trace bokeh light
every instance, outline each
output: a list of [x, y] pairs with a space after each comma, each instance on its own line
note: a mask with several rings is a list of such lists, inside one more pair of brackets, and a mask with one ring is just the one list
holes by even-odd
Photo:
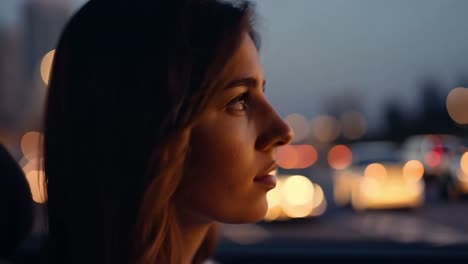
[[43, 159], [41, 158], [35, 158], [25, 162], [27, 163], [22, 166], [23, 173], [27, 174], [31, 171], [36, 170], [40, 170], [42, 169], [42, 165]]
[[382, 179], [387, 177], [387, 171], [385, 167], [381, 164], [377, 163], [372, 163], [365, 168], [364, 172], [364, 176], [368, 178], [371, 178]]
[[323, 204], [325, 199], [323, 196], [323, 191], [318, 189], [316, 184], [314, 184], [304, 176], [300, 175], [294, 175], [287, 178], [283, 184], [282, 193], [283, 201], [282, 208], [287, 217], [294, 218], [301, 218], [314, 215], [320, 215], [324, 212], [326, 205]]
[[406, 162], [403, 168], [403, 176], [408, 179], [412, 181], [418, 181], [423, 177], [424, 171], [424, 167], [422, 163], [420, 161], [416, 160], [411, 160], [407, 162]]
[[278, 180], [276, 186], [276, 187], [269, 191], [267, 193], [266, 198], [267, 196], [268, 206], [269, 208], [273, 208], [280, 205], [281, 203], [282, 196], [281, 192], [282, 184], [280, 180]]
[[460, 124], [468, 124], [468, 88], [458, 87], [451, 90], [448, 95], [446, 99], [446, 105], [447, 111], [451, 118], [456, 122]]
[[292, 141], [293, 143], [302, 141], [303, 140], [308, 136], [310, 128], [308, 121], [304, 116], [300, 114], [295, 113], [290, 115], [289, 115], [285, 118], [285, 122], [289, 125], [294, 134], [293, 140]]
[[327, 205], [323, 190], [320, 186], [312, 182], [304, 176], [300, 175], [284, 175], [278, 178], [277, 187], [267, 193], [268, 210], [264, 218], [265, 221], [273, 221], [286, 220], [292, 218], [301, 218], [311, 216], [320, 216], [325, 212]]
[[468, 152], [465, 152], [461, 157], [460, 162], [460, 166], [463, 173], [463, 174], [468, 175]]
[[266, 196], [268, 204], [268, 209], [266, 215], [264, 216], [264, 220], [267, 221], [273, 221], [278, 219], [281, 215], [282, 210], [281, 209], [282, 195], [281, 191], [282, 185], [282, 180], [278, 179], [277, 183], [275, 188], [269, 191]]
[[350, 149], [347, 146], [343, 145], [337, 145], [333, 147], [328, 151], [327, 159], [328, 159], [329, 166], [336, 170], [343, 169], [344, 169], [350, 165], [352, 161], [352, 153]]
[[282, 211], [280, 206], [274, 206], [276, 207], [269, 208], [265, 216], [264, 215], [264, 220], [268, 222], [270, 222], [278, 219], [279, 218], [280, 218]]
[[299, 158], [295, 168], [300, 169], [306, 168], [311, 166], [317, 161], [318, 155], [317, 150], [311, 145], [297, 145], [296, 148]]
[[283, 196], [288, 204], [293, 205], [305, 205], [309, 203], [313, 200], [314, 190], [313, 184], [310, 180], [303, 176], [299, 175], [295, 175], [286, 179], [282, 188]]
[[296, 149], [293, 145], [286, 145], [278, 148], [276, 152], [276, 158], [275, 156], [276, 161], [280, 167], [287, 169], [289, 169], [294, 168], [294, 167], [298, 162], [299, 158], [299, 154]]
[[55, 50], [51, 50], [44, 56], [41, 62], [40, 67], [41, 77], [46, 86], [48, 85], [50, 75], [52, 64], [54, 58], [55, 52]]
[[286, 204], [283, 209], [287, 216], [291, 218], [302, 218], [306, 217], [310, 215], [313, 209], [311, 203], [308, 204], [300, 206], [294, 206]]
[[21, 149], [24, 157], [29, 160], [32, 160], [40, 157], [41, 153], [40, 149], [42, 143], [43, 137], [41, 133], [34, 131], [30, 131], [23, 135], [22, 139], [21, 140]]
[[342, 129], [343, 136], [348, 139], [352, 140], [356, 140], [362, 137], [365, 133], [367, 129], [367, 123], [365, 118], [362, 113], [355, 111], [350, 111], [342, 114], [340, 118]]
[[317, 151], [312, 145], [308, 145], [304, 144], [305, 145], [289, 145], [283, 146], [278, 148], [276, 154], [276, 160], [279, 166], [286, 169], [301, 169], [309, 167], [313, 165], [317, 161], [318, 155]]
[[[360, 183], [360, 187], [362, 190], [363, 194], [370, 198], [374, 198], [378, 196], [381, 190], [380, 191], [380, 186], [379, 182], [376, 178], [372, 177], [365, 177]], [[363, 201], [359, 201], [359, 199], [355, 200], [360, 202], [357, 203], [361, 203]], [[361, 200], [363, 198], [362, 196]]]
[[26, 178], [28, 182], [30, 187], [33, 200], [37, 203], [45, 203], [46, 199], [46, 195], [44, 185], [45, 181], [44, 172], [41, 170], [31, 170], [26, 174]]
[[431, 151], [427, 153], [424, 158], [427, 165], [431, 167], [435, 167], [439, 165], [441, 161], [441, 155], [439, 152], [435, 151]]
[[337, 139], [341, 131], [339, 122], [334, 116], [324, 115], [319, 115], [312, 120], [312, 133], [314, 137], [318, 142], [323, 143], [330, 143]]
[[314, 195], [312, 203], [312, 207], [313, 209], [311, 213], [309, 214], [312, 216], [319, 216], [323, 214], [326, 211], [327, 205], [323, 190], [318, 184], [314, 184]]

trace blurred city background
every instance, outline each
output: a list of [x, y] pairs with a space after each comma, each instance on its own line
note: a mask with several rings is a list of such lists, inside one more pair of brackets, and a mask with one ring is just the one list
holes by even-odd
[[[269, 208], [265, 221], [254, 225], [223, 225], [222, 230], [221, 250], [279, 242], [300, 243], [323, 246], [335, 242], [388, 242], [405, 245], [420, 243], [435, 245], [468, 245], [468, 153], [468, 62], [466, 56], [468, 52], [468, 0], [353, 0], [257, 0], [258, 25], [262, 38], [261, 58], [268, 84], [267, 96], [297, 135], [290, 145], [280, 148], [277, 153], [279, 185], [268, 194]], [[49, 71], [58, 37], [66, 21], [86, 0], [1, 0], [0, 5], [0, 139], [24, 170], [38, 207], [44, 202], [36, 178], [42, 176], [37, 165], [41, 158], [36, 148], [41, 139], [41, 123]], [[34, 232], [39, 235], [43, 232], [40, 214]]]

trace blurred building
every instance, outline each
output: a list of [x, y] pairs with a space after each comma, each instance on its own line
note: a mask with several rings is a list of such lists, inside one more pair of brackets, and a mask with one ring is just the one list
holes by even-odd
[[21, 77], [21, 63], [22, 59], [21, 52], [21, 37], [18, 31], [12, 29], [0, 28], [0, 130], [5, 130], [10, 129], [15, 126], [15, 121], [17, 120], [16, 115], [21, 109], [21, 104], [19, 100]]
[[67, 0], [29, 0], [25, 2], [23, 9], [23, 17], [24, 43], [23, 47], [24, 61], [24, 65], [22, 73], [22, 96], [21, 100], [26, 107], [23, 114], [25, 118], [24, 122], [29, 126], [36, 127], [40, 120], [46, 92], [45, 85], [42, 81], [40, 75], [40, 64], [45, 54], [56, 47], [60, 35], [71, 14], [71, 3]]
[[66, 23], [70, 16], [70, 4], [65, 0], [28, 0], [24, 6], [24, 10], [25, 50], [25, 76], [31, 77], [37, 72], [37, 68], [43, 56], [49, 51], [55, 48], [58, 39]]

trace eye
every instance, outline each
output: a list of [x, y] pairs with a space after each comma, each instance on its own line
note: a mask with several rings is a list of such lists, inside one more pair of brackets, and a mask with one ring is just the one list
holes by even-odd
[[248, 107], [248, 100], [250, 96], [250, 92], [248, 91], [244, 93], [243, 93], [229, 102], [227, 106], [229, 110], [236, 111], [246, 111]]

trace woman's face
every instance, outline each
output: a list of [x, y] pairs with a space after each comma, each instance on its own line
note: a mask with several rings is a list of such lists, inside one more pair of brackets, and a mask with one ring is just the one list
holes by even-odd
[[183, 177], [179, 192], [177, 207], [182, 210], [184, 215], [200, 221], [217, 221], [227, 223], [242, 223], [260, 221], [264, 216], [268, 207], [265, 194], [275, 186], [266, 176], [275, 169], [274, 152], [276, 147], [289, 143], [292, 138], [291, 130], [270, 105], [264, 95], [264, 78], [263, 71], [258, 58], [257, 50], [249, 35], [245, 34], [238, 49], [228, 65], [232, 70], [229, 81], [225, 89], [216, 95], [202, 116], [192, 128], [190, 139], [190, 149], [186, 169], [186, 173]]

